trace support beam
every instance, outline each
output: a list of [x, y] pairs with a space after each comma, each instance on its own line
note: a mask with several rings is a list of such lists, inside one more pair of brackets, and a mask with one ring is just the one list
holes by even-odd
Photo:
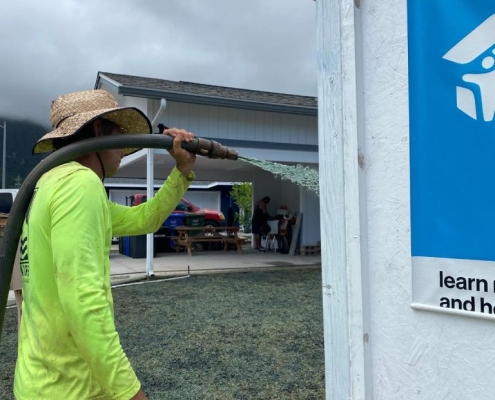
[[2, 166], [3, 164], [2, 173], [2, 189], [5, 189], [6, 185], [6, 145], [7, 125], [5, 120], [3, 125], [0, 125], [3, 129], [3, 147]]
[[[154, 196], [154, 149], [147, 149], [147, 198], [150, 199]], [[146, 273], [148, 277], [154, 276], [153, 262], [154, 254], [154, 233], [149, 233], [151, 234], [147, 234], [146, 241], [146, 247], [147, 251], [146, 260]], [[165, 109], [166, 107], [166, 99], [161, 99], [160, 107], [155, 116], [151, 122], [152, 128], [153, 129], [158, 119]]]
[[373, 398], [364, 343], [369, 341], [369, 331], [365, 331], [365, 312], [363, 306], [363, 292], [361, 246], [362, 237], [360, 203], [360, 188], [358, 160], [358, 125], [357, 70], [362, 67], [357, 65], [356, 24], [355, 0], [317, 0], [318, 107], [319, 144], [320, 154], [320, 198], [322, 254], [322, 272], [325, 354], [325, 376], [326, 396], [327, 400], [340, 399], [364, 400]]

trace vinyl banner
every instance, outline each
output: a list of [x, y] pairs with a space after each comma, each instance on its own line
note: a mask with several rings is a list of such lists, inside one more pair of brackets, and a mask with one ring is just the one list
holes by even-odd
[[413, 308], [491, 318], [495, 318], [495, 36], [495, 0], [408, 0], [408, 7], [411, 191], [411, 225], [413, 280]]

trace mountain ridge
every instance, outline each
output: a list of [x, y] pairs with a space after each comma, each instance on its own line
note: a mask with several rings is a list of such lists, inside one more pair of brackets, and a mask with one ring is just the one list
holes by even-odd
[[[32, 155], [32, 149], [35, 144], [45, 133], [49, 132], [50, 128], [41, 124], [25, 119], [20, 119], [8, 117], [0, 117], [0, 125], [4, 126], [6, 122], [7, 133], [6, 139], [5, 188], [18, 188], [31, 171], [46, 155]], [[2, 158], [3, 157], [4, 129], [0, 129], [0, 171], [3, 171], [4, 162]]]

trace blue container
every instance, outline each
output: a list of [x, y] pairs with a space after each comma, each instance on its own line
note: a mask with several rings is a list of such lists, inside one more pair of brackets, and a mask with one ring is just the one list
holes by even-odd
[[[121, 237], [121, 247], [119, 243], [119, 251], [122, 250], [121, 254], [131, 258], [146, 258], [146, 235], [136, 235], [134, 236], [127, 236]], [[154, 255], [155, 257], [157, 252], [155, 247]]]
[[[178, 236], [178, 232], [175, 229], [176, 227], [185, 225], [185, 214], [183, 213], [173, 213], [169, 215], [169, 217], [164, 221], [163, 226], [164, 226], [170, 229], [170, 232], [171, 236]], [[170, 245], [173, 249], [175, 245], [175, 242], [172, 238], [170, 241]]]
[[124, 236], [123, 239], [123, 254], [129, 257], [130, 257], [130, 237], [128, 236]]
[[170, 214], [168, 218], [164, 221], [163, 226], [165, 226], [172, 229], [176, 228], [177, 226], [181, 226], [185, 224], [185, 214], [173, 213], [171, 214]]

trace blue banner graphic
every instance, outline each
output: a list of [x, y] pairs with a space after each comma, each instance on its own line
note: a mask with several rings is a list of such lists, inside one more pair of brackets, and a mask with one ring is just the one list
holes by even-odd
[[408, 0], [409, 65], [411, 192], [411, 218], [412, 256], [470, 260], [495, 261], [495, 0]]

